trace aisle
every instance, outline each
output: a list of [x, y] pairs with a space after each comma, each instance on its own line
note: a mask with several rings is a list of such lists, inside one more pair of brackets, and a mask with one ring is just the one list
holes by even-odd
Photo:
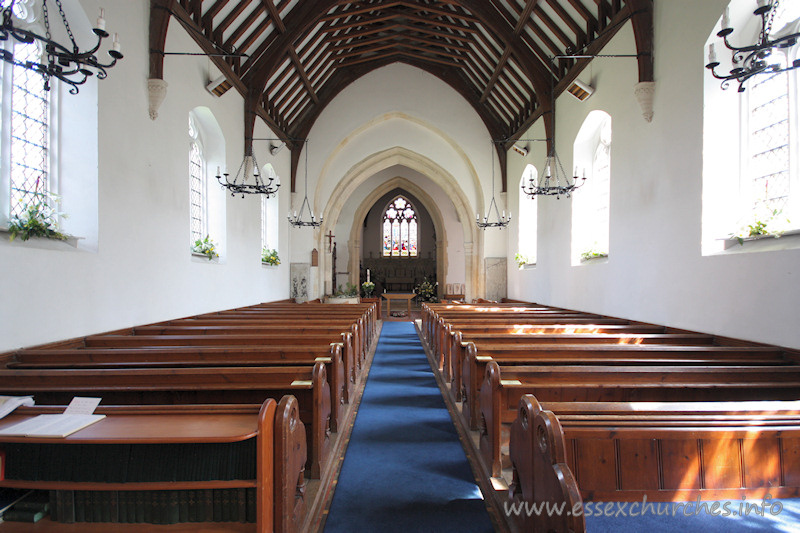
[[493, 528], [480, 493], [412, 322], [384, 322], [380, 338], [324, 529], [325, 532], [492, 532]]

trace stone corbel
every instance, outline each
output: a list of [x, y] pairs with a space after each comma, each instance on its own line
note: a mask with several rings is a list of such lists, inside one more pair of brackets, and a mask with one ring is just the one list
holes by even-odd
[[634, 89], [634, 94], [642, 110], [642, 115], [646, 122], [651, 122], [653, 117], [653, 106], [655, 86], [655, 81], [645, 81], [635, 84]]
[[162, 79], [154, 78], [150, 78], [148, 81], [148, 91], [149, 113], [151, 120], [155, 120], [158, 116], [158, 110], [165, 99], [168, 85], [167, 82]]

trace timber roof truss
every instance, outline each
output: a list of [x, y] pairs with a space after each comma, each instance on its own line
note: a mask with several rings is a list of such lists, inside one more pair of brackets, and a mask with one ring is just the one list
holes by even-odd
[[292, 191], [302, 144], [318, 116], [339, 92], [365, 74], [396, 61], [425, 70], [448, 84], [472, 105], [494, 140], [504, 140], [496, 145], [504, 169], [507, 149], [542, 115], [549, 133], [553, 117], [547, 114], [553, 94], [563, 92], [591, 60], [557, 56], [597, 54], [627, 20], [632, 19], [637, 47], [640, 81], [652, 81], [652, 0], [364, 0], [355, 2], [339, 0], [151, 0], [150, 43], [150, 78], [163, 78], [164, 44], [169, 23], [174, 17], [211, 58], [233, 87], [244, 96], [246, 109], [245, 134], [246, 151], [252, 148], [252, 133], [256, 117], [260, 117], [292, 148]]

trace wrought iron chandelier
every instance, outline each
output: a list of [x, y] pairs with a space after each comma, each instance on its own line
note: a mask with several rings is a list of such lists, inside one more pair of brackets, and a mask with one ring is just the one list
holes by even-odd
[[731, 27], [728, 7], [724, 11], [721, 24], [721, 30], [716, 34], [722, 39], [725, 46], [732, 51], [732, 61], [733, 67], [728, 74], [718, 74], [715, 69], [720, 65], [716, 53], [714, 43], [709, 44], [708, 51], [708, 63], [706, 67], [715, 78], [722, 80], [721, 87], [726, 90], [732, 80], [739, 83], [738, 92], [745, 92], [744, 83], [753, 76], [763, 73], [779, 73], [800, 67], [800, 58], [784, 66], [778, 58], [783, 54], [772, 54], [776, 51], [789, 48], [797, 44], [800, 33], [793, 33], [771, 39], [772, 25], [781, 0], [757, 0], [758, 7], [752, 14], [761, 17], [761, 29], [757, 43], [749, 46], [738, 47], [734, 46], [728, 41], [728, 36], [735, 30]]
[[[259, 169], [259, 165], [250, 147], [250, 153], [245, 156], [233, 180], [229, 181], [229, 173], [227, 172], [221, 175], [219, 167], [217, 169], [217, 179], [221, 185], [231, 191], [231, 196], [240, 193], [243, 199], [246, 194], [263, 194], [268, 198], [276, 194], [280, 184], [280, 178], [273, 172], [268, 176], [266, 181], [261, 177]], [[251, 172], [253, 177], [252, 182], [248, 181], [248, 176]]]
[[[495, 175], [493, 157], [494, 159], [494, 145], [496, 141], [492, 140], [490, 151], [490, 162], [492, 169], [492, 198], [485, 215], [482, 220], [479, 213], [476, 214], [476, 221], [477, 225], [480, 229], [484, 229], [491, 227], [497, 227], [501, 229], [507, 227], [511, 220], [512, 216], [510, 210], [506, 219], [506, 213], [504, 210], [501, 216], [495, 200], [494, 188]], [[495, 221], [490, 220], [494, 211]]]
[[[324, 219], [320, 216], [317, 220], [308, 200], [307, 191], [308, 163], [308, 140], [306, 139], [303, 141], [306, 143], [305, 150], [305, 195], [299, 212], [295, 210], [293, 216], [291, 212], [287, 215], [289, 223], [294, 227], [320, 227]], [[303, 219], [306, 210], [308, 211], [310, 219], [306, 220]]]
[[538, 195], [543, 196], [555, 196], [557, 200], [562, 196], [571, 197], [572, 193], [583, 185], [586, 179], [585, 172], [582, 178], [577, 178], [577, 169], [572, 177], [568, 178], [555, 149], [556, 132], [556, 120], [555, 115], [556, 109], [554, 80], [551, 76], [551, 100], [552, 126], [551, 137], [548, 141], [548, 154], [545, 161], [543, 177], [529, 178], [528, 183], [523, 183], [521, 187], [523, 193], [533, 197]]
[[545, 162], [545, 168], [544, 177], [530, 178], [527, 183], [523, 183], [521, 187], [523, 193], [532, 197], [537, 195], [546, 196], [555, 196], [558, 200], [562, 195], [569, 198], [575, 190], [579, 188], [584, 184], [586, 179], [585, 172], [583, 176], [579, 178], [576, 171], [572, 177], [568, 179], [566, 173], [557, 154], [553, 143]]
[[15, 26], [14, 22], [17, 0], [11, 0], [7, 7], [2, 8], [2, 26], [0, 26], [0, 41], [6, 41], [10, 37], [21, 43], [41, 43], [46, 61], [41, 62], [16, 60], [11, 50], [0, 49], [0, 58], [8, 63], [37, 72], [44, 77], [44, 89], [50, 91], [50, 78], [55, 78], [71, 86], [69, 92], [76, 95], [79, 91], [78, 86], [82, 85], [92, 76], [96, 74], [98, 79], [105, 79], [107, 75], [106, 69], [113, 67], [119, 59], [123, 59], [118, 34], [114, 34], [112, 48], [108, 51], [111, 61], [102, 64], [95, 54], [99, 49], [103, 40], [110, 35], [105, 28], [104, 11], [101, 7], [96, 27], [92, 31], [98, 38], [96, 45], [88, 50], [80, 51], [63, 9], [61, 0], [54, 0], [70, 42], [67, 46], [60, 44], [52, 39], [49, 17], [48, 0], [43, 0], [42, 5], [45, 36], [40, 35], [30, 30]]

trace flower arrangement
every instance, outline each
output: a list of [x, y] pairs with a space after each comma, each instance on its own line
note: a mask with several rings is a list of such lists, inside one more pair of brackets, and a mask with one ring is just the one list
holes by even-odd
[[261, 259], [263, 264], [271, 265], [275, 266], [280, 264], [280, 260], [276, 249], [268, 249], [266, 247], [262, 249], [262, 257]]
[[777, 209], [766, 213], [749, 224], [744, 225], [738, 232], [730, 234], [729, 238], [737, 240], [740, 245], [744, 245], [744, 239], [763, 236], [772, 236], [778, 239], [783, 235], [784, 231], [775, 228], [775, 226], [785, 226], [790, 222], [788, 219], [784, 221], [778, 220], [779, 215], [783, 212]]
[[438, 282], [432, 284], [428, 281], [426, 276], [423, 282], [418, 285], [413, 291], [418, 295], [420, 301], [425, 302], [438, 302], [437, 293]]
[[374, 282], [369, 281], [365, 281], [361, 286], [362, 290], [364, 291], [365, 297], [371, 297], [372, 294], [375, 288], [375, 286]]
[[22, 215], [14, 215], [9, 222], [8, 230], [10, 235], [10, 242], [18, 237], [25, 242], [32, 237], [40, 237], [59, 240], [67, 240], [68, 236], [58, 230], [58, 216], [63, 214], [58, 212], [52, 207], [51, 203], [58, 203], [59, 199], [51, 195], [50, 198], [53, 201], [48, 203], [47, 198], [43, 198], [29, 205]]
[[203, 239], [197, 239], [193, 244], [191, 249], [193, 253], [204, 255], [210, 260], [220, 256], [215, 250], [217, 244], [209, 238], [209, 234]]

